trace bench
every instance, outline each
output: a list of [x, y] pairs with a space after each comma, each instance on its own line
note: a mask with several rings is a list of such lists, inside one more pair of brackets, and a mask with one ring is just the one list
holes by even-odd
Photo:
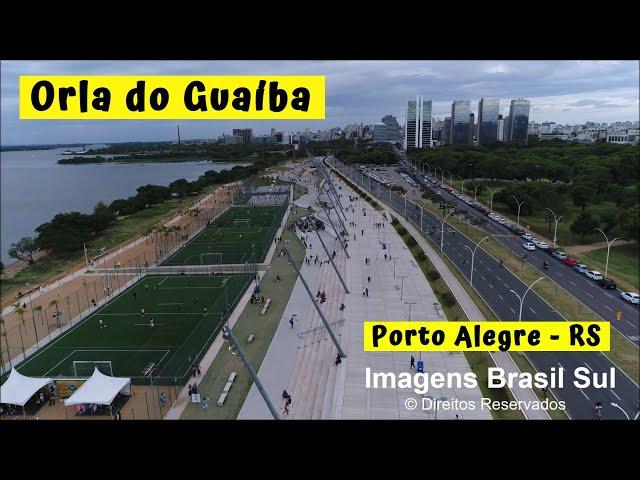
[[261, 315], [265, 315], [270, 305], [271, 301], [270, 297], [269, 299], [267, 299], [261, 311]]
[[218, 407], [219, 406], [223, 406], [229, 391], [234, 381], [237, 376], [237, 372], [232, 372], [230, 375], [228, 380], [217, 402]]
[[254, 334], [250, 334], [247, 339], [247, 343], [250, 344], [254, 341], [255, 337], [255, 335]]

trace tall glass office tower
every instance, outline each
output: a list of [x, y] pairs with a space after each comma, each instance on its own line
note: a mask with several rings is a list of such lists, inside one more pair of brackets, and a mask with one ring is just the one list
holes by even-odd
[[529, 116], [530, 110], [530, 101], [525, 99], [516, 99], [511, 101], [510, 110], [510, 133], [509, 140], [517, 142], [522, 145], [526, 145], [528, 137]]
[[457, 100], [453, 102], [451, 112], [451, 130], [450, 141], [452, 145], [469, 145], [470, 119], [470, 100]]
[[499, 98], [482, 98], [478, 105], [478, 135], [477, 140], [479, 145], [488, 145], [498, 142], [498, 136], [499, 102], [500, 104]]
[[405, 131], [404, 148], [430, 148], [432, 145], [432, 100], [423, 101], [423, 95], [417, 95], [415, 101], [409, 101], [407, 106], [406, 127]]

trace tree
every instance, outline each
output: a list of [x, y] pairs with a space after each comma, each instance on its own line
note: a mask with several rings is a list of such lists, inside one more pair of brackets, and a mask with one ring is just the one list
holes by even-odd
[[590, 197], [590, 191], [588, 187], [581, 185], [575, 185], [571, 190], [571, 196], [574, 204], [582, 209], [583, 213], [589, 203]]
[[5, 268], [4, 264], [1, 260], [0, 263], [0, 275], [4, 273], [4, 270]]
[[106, 230], [115, 223], [116, 217], [112, 210], [103, 202], [101, 201], [95, 205], [92, 217], [93, 228], [96, 233], [102, 232]]
[[581, 236], [581, 240], [584, 241], [585, 235], [592, 233], [599, 225], [597, 218], [587, 211], [583, 211], [574, 221], [570, 226], [571, 233], [577, 234]]
[[59, 213], [49, 222], [42, 224], [35, 229], [39, 234], [36, 243], [39, 248], [51, 250], [55, 254], [69, 254], [81, 249], [84, 241], [91, 239], [94, 235], [93, 217], [90, 215], [83, 214], [79, 212]]
[[640, 240], [640, 204], [636, 203], [636, 204], [621, 211], [617, 219], [617, 224], [624, 237], [631, 240]]
[[36, 241], [31, 237], [22, 237], [17, 243], [12, 243], [8, 253], [10, 257], [20, 260], [27, 261], [30, 265], [34, 263], [33, 255], [38, 249], [36, 245]]

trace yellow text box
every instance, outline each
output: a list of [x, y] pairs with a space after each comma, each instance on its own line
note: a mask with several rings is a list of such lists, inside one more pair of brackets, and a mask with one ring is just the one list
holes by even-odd
[[506, 322], [485, 321], [481, 322], [444, 322], [366, 321], [364, 325], [364, 351], [527, 351], [610, 351], [610, 324], [606, 322], [538, 321]]
[[[20, 119], [75, 120], [128, 120], [132, 119], [175, 120], [264, 119], [280, 120], [303, 119], [313, 120], [325, 118], [325, 76], [308, 76], [267, 75], [235, 76], [44, 76], [19, 76]], [[140, 92], [135, 98], [139, 109], [140, 99], [144, 100], [144, 111], [130, 109], [135, 106], [133, 90], [137, 88]], [[139, 82], [145, 82], [143, 93]]]

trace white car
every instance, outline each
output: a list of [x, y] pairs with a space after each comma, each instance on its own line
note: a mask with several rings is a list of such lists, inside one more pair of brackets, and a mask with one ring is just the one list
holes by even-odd
[[526, 233], [522, 235], [521, 238], [530, 242], [532, 241], [534, 237], [530, 233]]
[[506, 219], [501, 217], [497, 220], [499, 224], [503, 225], [507, 223], [509, 221]]
[[532, 243], [530, 242], [526, 242], [522, 244], [524, 249], [531, 251], [535, 251], [536, 250], [536, 246]]
[[626, 301], [632, 304], [636, 304], [636, 305], [640, 303], [640, 296], [638, 293], [628, 292], [621, 292], [621, 297]]
[[546, 242], [538, 240], [534, 238], [532, 241], [537, 248], [544, 249], [548, 249], [548, 244], [547, 246]]
[[601, 280], [603, 277], [603, 275], [598, 271], [590, 270], [585, 273], [586, 276], [591, 279], [597, 281]]

